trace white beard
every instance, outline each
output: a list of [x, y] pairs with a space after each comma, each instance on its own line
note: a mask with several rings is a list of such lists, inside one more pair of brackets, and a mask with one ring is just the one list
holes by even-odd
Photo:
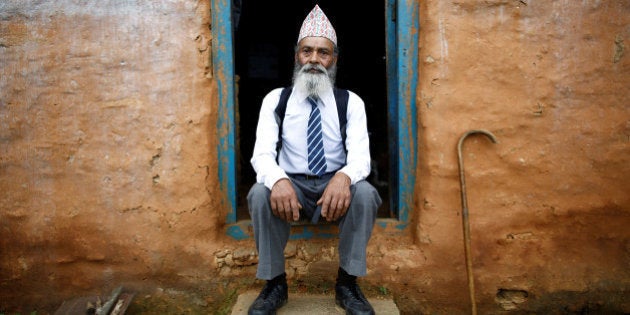
[[[310, 96], [316, 97], [320, 97], [324, 92], [329, 91], [333, 88], [336, 71], [336, 65], [334, 65], [328, 70], [321, 65], [315, 65], [307, 64], [301, 67], [297, 62], [294, 67], [293, 84], [294, 88]], [[312, 69], [317, 69], [322, 72], [317, 73], [311, 73], [307, 71]]]

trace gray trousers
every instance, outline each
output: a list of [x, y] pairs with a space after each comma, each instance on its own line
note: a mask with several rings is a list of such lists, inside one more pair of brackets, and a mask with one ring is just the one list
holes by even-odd
[[[377, 190], [368, 181], [360, 181], [350, 187], [352, 198], [349, 208], [345, 215], [338, 220], [339, 228], [339, 265], [348, 273], [355, 276], [365, 276], [367, 272], [366, 255], [367, 246], [375, 221], [378, 208], [382, 202]], [[256, 276], [260, 279], [269, 280], [285, 272], [284, 249], [289, 239], [291, 224], [275, 216], [272, 212], [270, 204], [270, 190], [262, 184], [257, 183], [252, 186], [247, 197], [250, 215], [253, 222], [255, 241], [259, 259]], [[302, 207], [300, 219], [311, 219], [315, 211], [317, 201], [321, 196], [332, 175], [317, 179], [307, 179], [291, 176], [292, 183]]]

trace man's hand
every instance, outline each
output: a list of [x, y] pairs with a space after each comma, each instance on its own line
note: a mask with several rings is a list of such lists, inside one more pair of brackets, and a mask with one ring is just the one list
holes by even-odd
[[350, 186], [351, 182], [350, 178], [345, 174], [341, 172], [337, 172], [329, 182], [323, 193], [322, 197], [317, 201], [317, 205], [322, 205], [321, 216], [324, 217], [328, 221], [335, 221], [345, 214], [350, 204], [351, 198]]
[[298, 199], [292, 184], [289, 179], [284, 178], [277, 181], [273, 186], [271, 190], [270, 201], [273, 214], [282, 219], [290, 222], [299, 220], [299, 211], [302, 207], [298, 200]]

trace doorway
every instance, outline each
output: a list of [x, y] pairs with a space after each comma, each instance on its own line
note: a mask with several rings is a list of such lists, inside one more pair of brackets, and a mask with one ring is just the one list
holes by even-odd
[[330, 20], [336, 30], [340, 52], [336, 85], [341, 88], [348, 89], [359, 95], [365, 103], [371, 145], [372, 171], [368, 179], [379, 191], [384, 202], [378, 213], [378, 218], [393, 218], [390, 178], [390, 139], [388, 123], [385, 17], [385, 2], [363, 2], [359, 5], [341, 1], [298, 1], [284, 0], [271, 3], [263, 1], [236, 1], [233, 10], [234, 60], [236, 91], [235, 119], [236, 123], [236, 151], [237, 220], [249, 219], [245, 195], [255, 180], [255, 174], [249, 161], [253, 150], [258, 115], [263, 97], [274, 88], [291, 85], [294, 58], [294, 48], [303, 19], [317, 3]]

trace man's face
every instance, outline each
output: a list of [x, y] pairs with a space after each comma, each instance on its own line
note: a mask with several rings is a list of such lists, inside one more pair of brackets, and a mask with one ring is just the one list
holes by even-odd
[[304, 92], [311, 96], [319, 96], [333, 88], [336, 74], [336, 62], [337, 58], [334, 52], [334, 46], [331, 40], [321, 37], [306, 37], [299, 42], [296, 52], [295, 58], [296, 60], [294, 69], [293, 82], [296, 89]]
[[[308, 63], [311, 64], [319, 64], [328, 69], [336, 63], [337, 59], [336, 55], [334, 53], [334, 46], [333, 42], [326, 38], [322, 37], [304, 37], [298, 44], [298, 49], [296, 53], [296, 60], [302, 67]], [[318, 72], [318, 70], [314, 69], [310, 72], [313, 73]]]

